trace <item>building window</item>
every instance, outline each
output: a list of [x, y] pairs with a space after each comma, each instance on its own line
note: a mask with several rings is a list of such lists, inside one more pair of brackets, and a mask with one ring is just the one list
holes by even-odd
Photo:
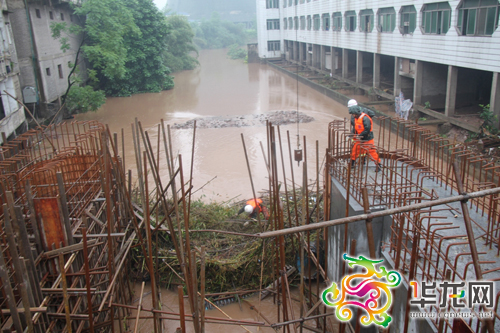
[[378, 31], [383, 32], [393, 32], [395, 28], [396, 20], [396, 15], [395, 11], [393, 7], [388, 7], [390, 8], [383, 8], [379, 9], [378, 14]]
[[287, 27], [287, 18], [284, 18], [283, 21], [283, 29], [285, 29], [286, 31]]
[[64, 78], [63, 72], [62, 65], [58, 65], [58, 68], [59, 78], [62, 78], [60, 79]]
[[295, 0], [294, 3], [296, 6], [298, 4], [298, 0]]
[[446, 2], [439, 3], [425, 4], [422, 10], [422, 29], [423, 33], [428, 34], [446, 34], [451, 26], [451, 9], [450, 5]]
[[266, 8], [279, 8], [279, 0], [267, 0], [266, 3]]
[[299, 29], [299, 20], [298, 16], [295, 16], [294, 19], [294, 29], [297, 30]]
[[305, 30], [306, 24], [306, 20], [305, 16], [301, 16], [300, 19], [300, 28], [301, 30]]
[[268, 51], [280, 51], [280, 41], [278, 40], [276, 41], [268, 41]]
[[362, 32], [370, 32], [373, 30], [374, 20], [374, 15], [373, 10], [369, 9], [364, 9], [366, 10], [361, 10], [359, 14], [360, 18], [360, 28]]
[[41, 18], [41, 13], [39, 9], [35, 9], [36, 16], [37, 18]]
[[61, 20], [64, 21], [64, 13], [60, 13]]
[[403, 35], [408, 34], [413, 34], [416, 28], [416, 10], [414, 6], [412, 5], [409, 6], [401, 6], [400, 17], [401, 18], [400, 27], [401, 32]]
[[332, 14], [332, 31], [341, 31], [342, 27], [342, 16], [341, 12], [336, 12]]
[[293, 29], [293, 19], [294, 18], [290, 17], [288, 19], [288, 29], [291, 30]]
[[[292, 6], [293, 2], [293, 0], [289, 0], [288, 2], [288, 6]], [[285, 1], [286, 1], [287, 0], [285, 0]]]
[[52, 21], [54, 19], [53, 12], [51, 11], [49, 11], [49, 16]]
[[280, 24], [279, 19], [268, 19], [267, 22], [267, 30], [279, 30], [280, 28]]
[[498, 0], [464, 0], [458, 8], [459, 9], [458, 16], [457, 27], [461, 35], [486, 36], [491, 36], [498, 26], [499, 14], [499, 5]]
[[47, 76], [51, 76], [51, 73], [50, 68], [46, 68], [46, 74]]
[[357, 25], [356, 19], [356, 15], [355, 11], [346, 11], [345, 14], [345, 30], [348, 31], [355, 31], [355, 29]]
[[307, 30], [311, 30], [312, 26], [312, 22], [311, 15], [308, 15], [307, 18]]
[[313, 29], [317, 31], [318, 29], [319, 31], [321, 23], [320, 20], [320, 16], [319, 14], [315, 14], [313, 17]]
[[330, 29], [330, 15], [329, 13], [326, 13], [322, 14], [322, 29], [325, 31], [329, 31]]

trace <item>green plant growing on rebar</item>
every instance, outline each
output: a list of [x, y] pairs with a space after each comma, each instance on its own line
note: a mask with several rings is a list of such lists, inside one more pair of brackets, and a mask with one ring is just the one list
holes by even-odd
[[431, 107], [431, 105], [429, 101], [426, 101], [424, 104], [424, 108], [426, 109], [430, 109]]
[[480, 118], [484, 120], [483, 124], [481, 126], [481, 132], [483, 135], [483, 133], [487, 135], [496, 135], [500, 132], [496, 124], [498, 117], [490, 110], [490, 106], [488, 103], [487, 105], [479, 104], [480, 107], [482, 107], [482, 111], [479, 116], [480, 116]]

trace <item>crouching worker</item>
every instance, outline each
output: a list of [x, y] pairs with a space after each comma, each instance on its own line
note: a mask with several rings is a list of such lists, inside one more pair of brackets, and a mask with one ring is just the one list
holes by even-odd
[[256, 218], [258, 213], [262, 213], [267, 221], [268, 218], [269, 220], [269, 213], [267, 209], [263, 204], [263, 201], [260, 199], [251, 199], [246, 202], [245, 206], [240, 209], [238, 213], [238, 215], [244, 212], [248, 214], [250, 218]]

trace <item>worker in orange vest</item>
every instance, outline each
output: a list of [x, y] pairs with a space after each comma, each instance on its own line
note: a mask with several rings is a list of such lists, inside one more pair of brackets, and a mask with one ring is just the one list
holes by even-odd
[[238, 213], [238, 215], [244, 212], [245, 212], [252, 218], [256, 218], [258, 213], [262, 213], [264, 215], [265, 219], [269, 219], [269, 214], [267, 208], [263, 205], [263, 201], [259, 198], [255, 199], [251, 199], [246, 202], [245, 206], [240, 209]]
[[352, 114], [351, 123], [353, 126], [353, 132], [358, 135], [359, 139], [355, 139], [351, 155], [351, 165], [355, 167], [356, 159], [363, 153], [367, 153], [376, 164], [376, 172], [380, 171], [381, 165], [379, 156], [374, 146], [374, 137], [372, 129], [373, 127], [373, 121], [369, 115], [359, 106], [355, 100], [350, 100], [348, 103], [349, 114]]

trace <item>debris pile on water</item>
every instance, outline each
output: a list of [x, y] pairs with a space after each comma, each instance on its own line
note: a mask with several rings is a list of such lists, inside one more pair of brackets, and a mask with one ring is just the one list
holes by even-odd
[[171, 127], [175, 129], [192, 129], [195, 120], [197, 124], [197, 128], [218, 128], [237, 127], [260, 126], [264, 126], [268, 120], [274, 125], [282, 125], [293, 124], [297, 122], [302, 123], [312, 122], [314, 118], [303, 113], [299, 112], [297, 117], [297, 111], [274, 111], [269, 113], [228, 116], [199, 117], [180, 124], [176, 123]]

